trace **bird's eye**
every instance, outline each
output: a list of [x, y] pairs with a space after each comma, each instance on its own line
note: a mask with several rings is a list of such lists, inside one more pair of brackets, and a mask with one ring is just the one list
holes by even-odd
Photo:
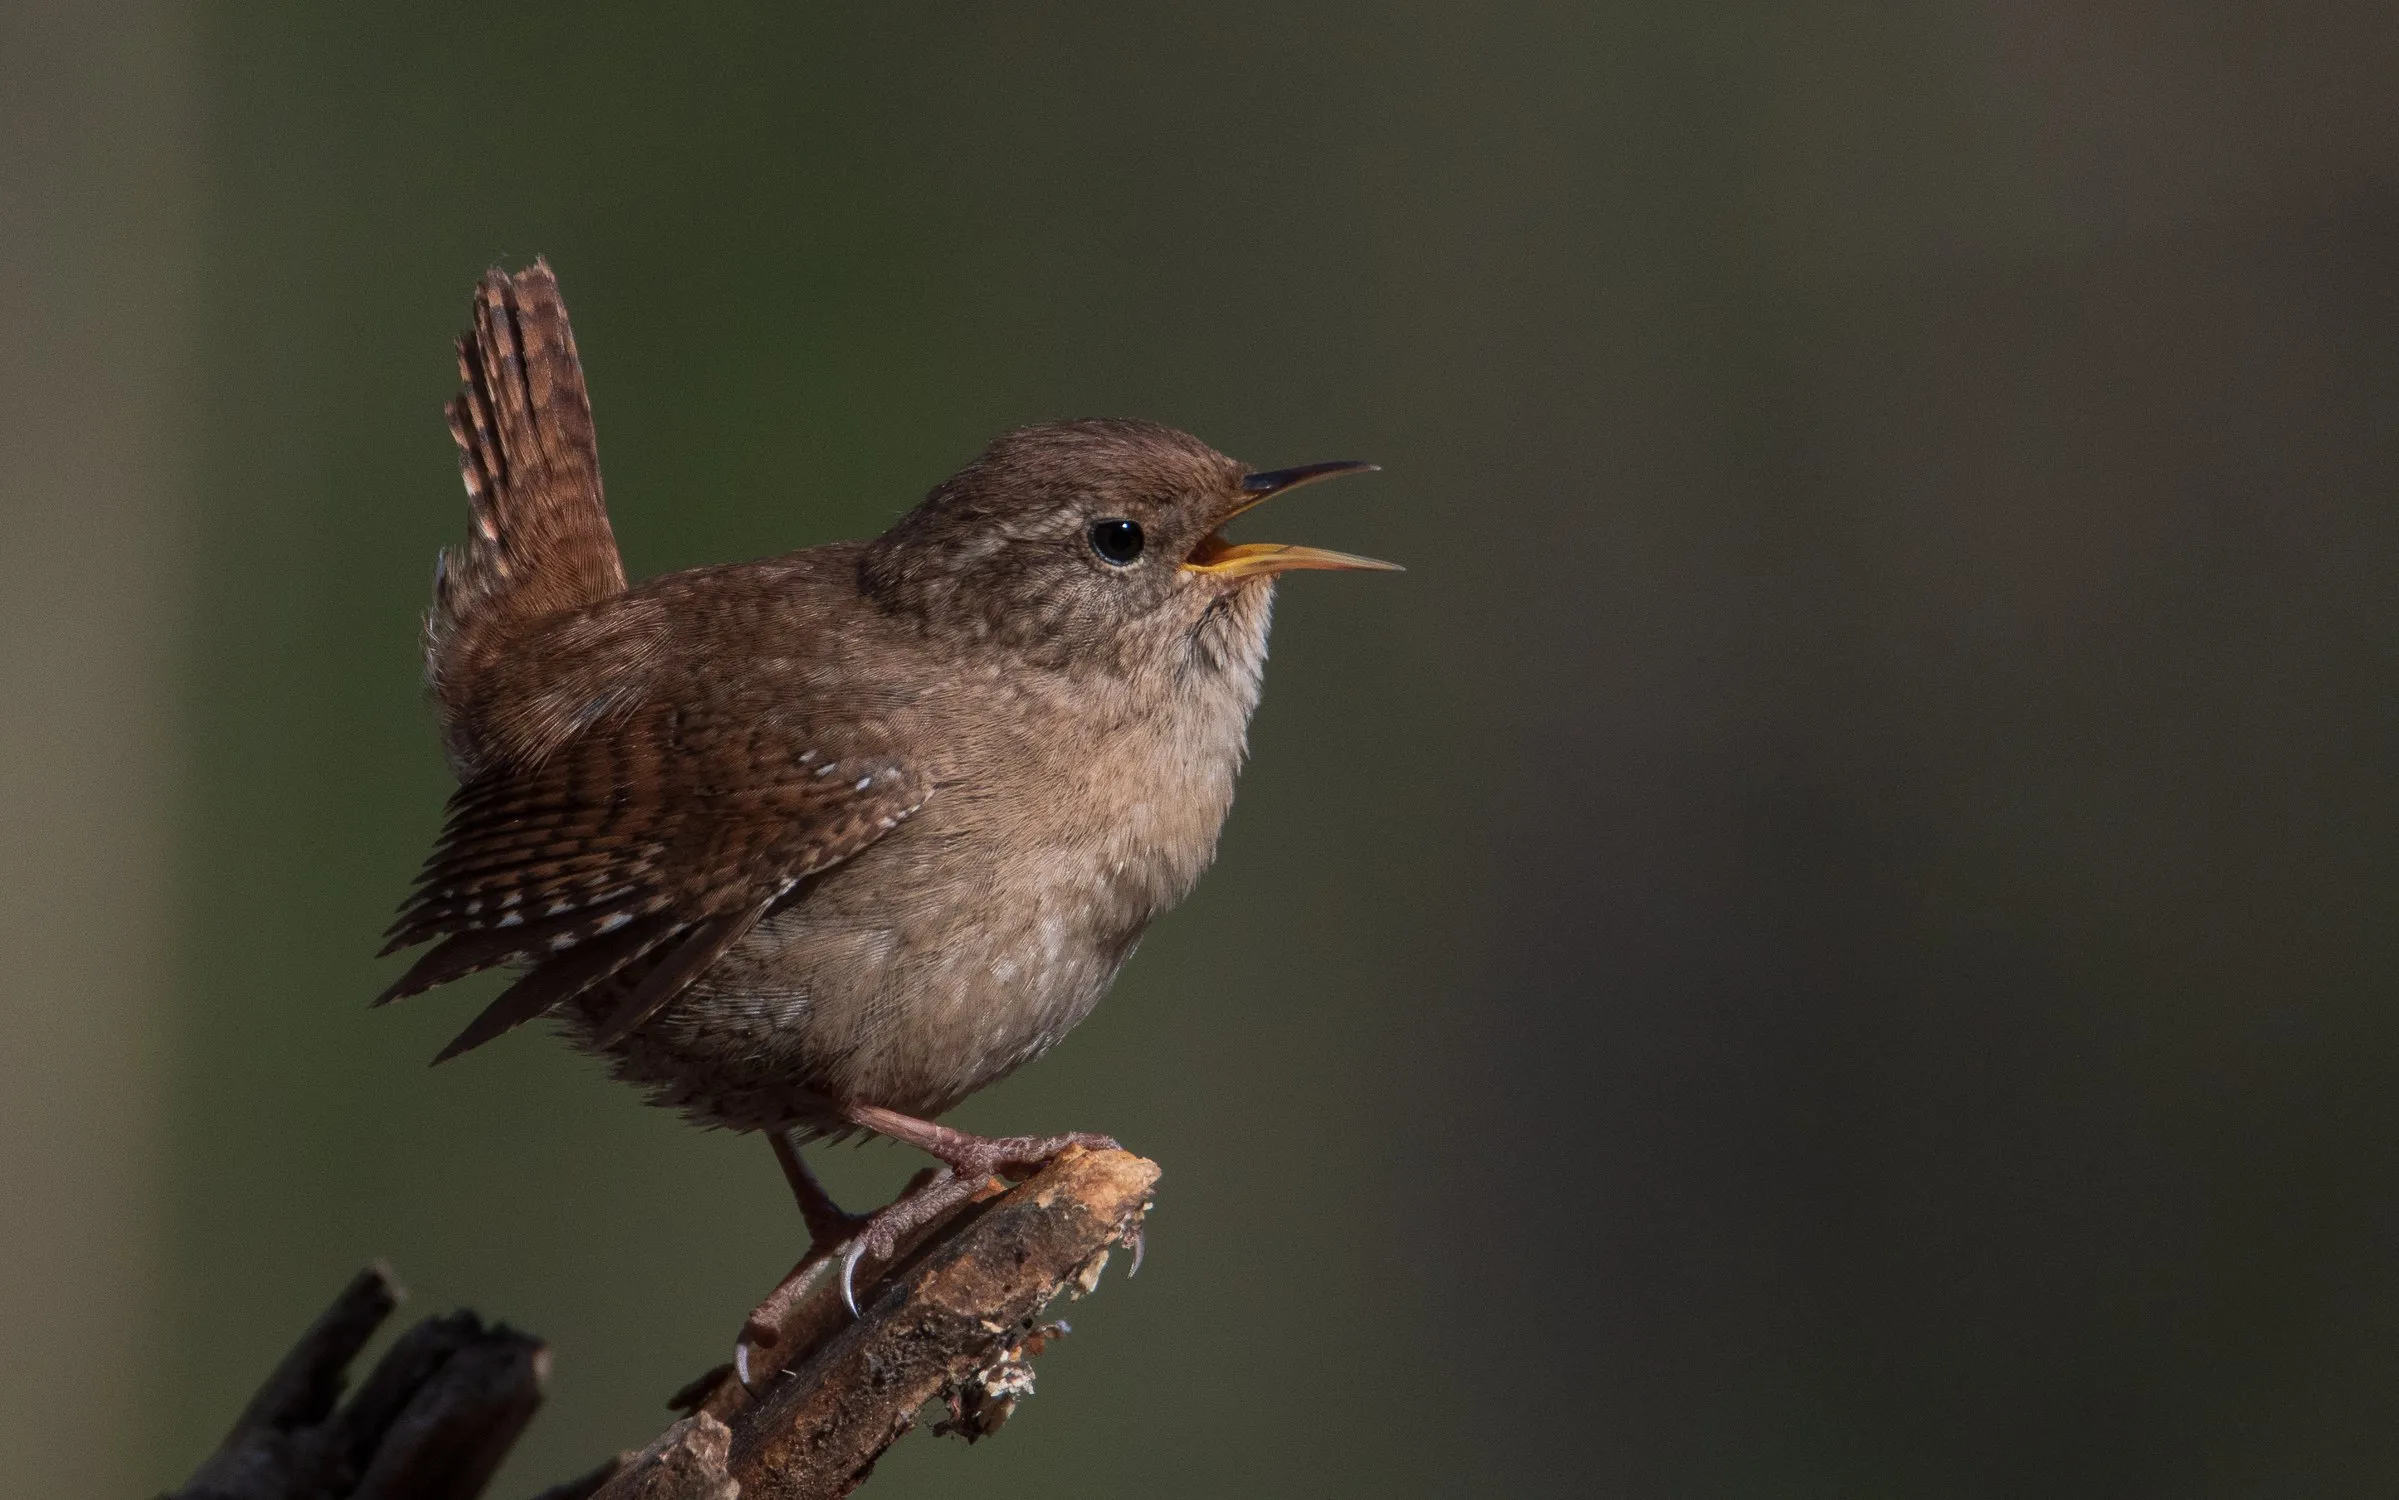
[[1137, 561], [1143, 550], [1145, 539], [1142, 527], [1134, 521], [1123, 519], [1105, 519], [1092, 524], [1088, 532], [1089, 543], [1094, 553], [1103, 561], [1113, 566], [1124, 567]]

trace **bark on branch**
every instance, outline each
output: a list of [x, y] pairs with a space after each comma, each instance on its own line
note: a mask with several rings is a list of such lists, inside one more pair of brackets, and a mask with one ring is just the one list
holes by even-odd
[[[769, 1302], [770, 1326], [753, 1325], [747, 1384], [727, 1365], [694, 1381], [670, 1403], [689, 1413], [647, 1447], [547, 1492], [538, 1500], [814, 1500], [851, 1494], [928, 1401], [943, 1400], [949, 1413], [935, 1428], [973, 1441], [996, 1430], [1032, 1388], [1031, 1357], [1065, 1328], [1039, 1319], [1059, 1293], [1079, 1298], [1094, 1288], [1113, 1248], [1137, 1245], [1158, 1168], [1126, 1152], [1069, 1150], [1018, 1187], [992, 1189], [921, 1233], [889, 1266], [860, 1268], [860, 1318], [849, 1318], [828, 1269], [804, 1260]], [[549, 1356], [537, 1340], [462, 1312], [422, 1323], [393, 1345], [347, 1404], [337, 1406], [346, 1367], [400, 1300], [397, 1285], [379, 1265], [361, 1273], [278, 1366], [220, 1447], [174, 1500], [474, 1500], [539, 1405]]]

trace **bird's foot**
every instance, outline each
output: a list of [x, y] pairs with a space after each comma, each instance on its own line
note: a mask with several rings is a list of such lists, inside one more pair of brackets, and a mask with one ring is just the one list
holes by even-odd
[[855, 1125], [912, 1146], [939, 1160], [964, 1177], [983, 1177], [996, 1173], [1016, 1180], [1026, 1176], [1072, 1146], [1099, 1151], [1121, 1149], [1116, 1139], [1100, 1134], [1076, 1132], [1045, 1136], [983, 1137], [872, 1105], [850, 1105], [843, 1113]]
[[756, 1380], [782, 1365], [783, 1330], [792, 1310], [843, 1252], [844, 1244], [812, 1243], [810, 1250], [746, 1318], [734, 1350], [733, 1371], [744, 1387], [754, 1388]]
[[859, 1311], [854, 1292], [854, 1268], [869, 1254], [885, 1260], [894, 1258], [903, 1239], [974, 1195], [995, 1175], [1019, 1181], [1068, 1149], [1076, 1147], [1093, 1150], [1120, 1149], [1113, 1137], [1081, 1132], [1044, 1136], [982, 1137], [872, 1105], [856, 1105], [844, 1112], [854, 1124], [918, 1148], [942, 1162], [945, 1170], [871, 1217], [844, 1252], [841, 1274], [842, 1299], [854, 1317]]
[[856, 1267], [869, 1256], [886, 1263], [898, 1257], [903, 1240], [972, 1196], [988, 1179], [988, 1175], [966, 1176], [947, 1166], [875, 1214], [844, 1248], [840, 1262], [840, 1289], [843, 1302], [854, 1319], [860, 1313], [854, 1286]]

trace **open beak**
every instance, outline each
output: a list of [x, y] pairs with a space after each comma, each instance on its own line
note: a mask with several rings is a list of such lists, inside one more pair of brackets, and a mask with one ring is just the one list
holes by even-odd
[[1187, 570], [1222, 577], [1241, 577], [1297, 570], [1347, 570], [1404, 571], [1399, 565], [1364, 557], [1305, 546], [1264, 543], [1231, 543], [1223, 536], [1221, 526], [1274, 496], [1321, 480], [1348, 474], [1377, 471], [1378, 465], [1356, 461], [1330, 461], [1280, 470], [1256, 472], [1243, 478], [1240, 501], [1220, 520], [1218, 527], [1205, 536], [1182, 566]]

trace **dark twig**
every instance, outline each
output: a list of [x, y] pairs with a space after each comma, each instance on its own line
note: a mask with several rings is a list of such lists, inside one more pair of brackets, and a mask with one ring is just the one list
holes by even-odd
[[361, 1272], [309, 1329], [259, 1390], [224, 1441], [174, 1500], [474, 1500], [539, 1405], [549, 1354], [537, 1340], [464, 1311], [426, 1321], [394, 1343], [347, 1406], [336, 1407], [346, 1368], [404, 1295], [380, 1263]]

